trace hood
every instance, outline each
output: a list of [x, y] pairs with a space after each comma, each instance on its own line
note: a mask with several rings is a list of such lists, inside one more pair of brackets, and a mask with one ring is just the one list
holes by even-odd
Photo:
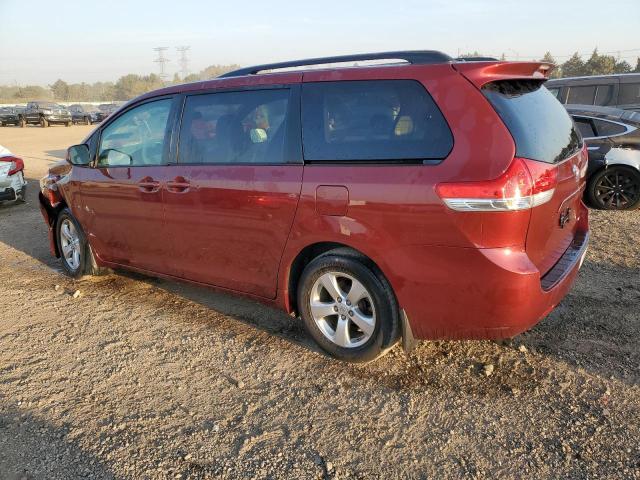
[[60, 176], [66, 175], [71, 171], [72, 165], [65, 160], [60, 161], [56, 162], [50, 166], [49, 171], [50, 174], [54, 174]]

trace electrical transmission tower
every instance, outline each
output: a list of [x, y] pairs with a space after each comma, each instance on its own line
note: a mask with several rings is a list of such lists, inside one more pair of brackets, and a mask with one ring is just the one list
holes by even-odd
[[152, 50], [156, 51], [158, 55], [154, 62], [159, 64], [159, 68], [160, 72], [159, 75], [162, 80], [166, 80], [167, 76], [166, 69], [166, 64], [170, 61], [165, 55], [165, 53], [168, 49], [168, 47], [157, 47]]
[[190, 46], [180, 46], [175, 48], [180, 55], [179, 60], [181, 74], [183, 79], [188, 75], [188, 63], [189, 61], [186, 53], [190, 50]]

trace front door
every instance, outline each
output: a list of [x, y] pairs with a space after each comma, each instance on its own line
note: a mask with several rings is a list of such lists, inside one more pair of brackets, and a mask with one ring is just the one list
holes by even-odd
[[301, 187], [303, 167], [301, 161], [297, 89], [284, 87], [191, 95], [186, 97], [178, 146], [178, 171], [163, 193], [167, 224], [174, 246], [173, 257], [176, 274], [183, 278], [270, 298], [275, 297], [278, 267], [296, 210]]
[[74, 169], [74, 180], [78, 181], [80, 198], [75, 209], [96, 255], [106, 261], [125, 266], [131, 266], [154, 272], [168, 273], [171, 250], [165, 226], [162, 201], [162, 187], [171, 176], [172, 167], [167, 165], [172, 98], [164, 98], [136, 106], [124, 112], [105, 127], [100, 136], [95, 167]]

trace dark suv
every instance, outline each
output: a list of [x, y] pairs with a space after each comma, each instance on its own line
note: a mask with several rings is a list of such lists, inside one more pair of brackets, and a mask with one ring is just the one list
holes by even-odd
[[571, 77], [549, 80], [546, 85], [549, 90], [564, 104], [573, 104], [603, 106], [616, 107], [622, 109], [640, 111], [640, 73], [626, 74], [577, 77]]
[[[168, 87], [136, 98], [106, 120], [81, 144], [68, 149], [68, 165], [56, 165], [41, 182], [40, 203], [49, 229], [51, 250], [72, 277], [99, 272], [103, 267], [122, 268], [192, 282], [246, 295], [301, 316], [311, 336], [327, 351], [342, 360], [361, 361], [376, 357], [401, 339], [407, 349], [414, 339], [509, 338], [533, 326], [559, 303], [574, 282], [588, 243], [587, 211], [582, 202], [588, 155], [567, 111], [543, 86], [549, 64], [488, 61], [459, 62], [440, 52], [422, 51], [356, 55], [263, 65], [239, 70], [214, 80]], [[311, 65], [369, 61], [386, 60], [384, 65], [299, 70]]]
[[24, 127], [28, 124], [40, 125], [42, 127], [47, 127], [54, 124], [61, 124], [68, 127], [72, 125], [72, 120], [70, 112], [64, 107], [55, 103], [44, 101], [36, 101], [28, 103], [25, 111], [21, 114], [20, 126]]
[[102, 111], [96, 106], [84, 104], [73, 104], [67, 108], [71, 112], [73, 124], [81, 123], [88, 125], [95, 123], [100, 123], [108, 115]]
[[21, 115], [25, 109], [24, 107], [15, 106], [13, 107], [4, 107], [0, 108], [0, 126], [13, 125], [19, 125], [20, 123]]

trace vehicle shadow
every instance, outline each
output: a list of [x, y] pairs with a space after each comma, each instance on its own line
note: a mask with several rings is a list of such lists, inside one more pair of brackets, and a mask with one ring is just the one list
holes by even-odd
[[[387, 386], [394, 389], [416, 386], [434, 381], [427, 373], [431, 360], [450, 362], [460, 367], [461, 357], [467, 357], [464, 368], [481, 369], [482, 365], [468, 360], [476, 356], [480, 358], [515, 354], [522, 344], [528, 351], [568, 365], [575, 369], [585, 369], [604, 378], [615, 378], [630, 385], [640, 385], [640, 351], [637, 347], [640, 324], [640, 312], [636, 309], [640, 302], [640, 284], [637, 270], [617, 265], [605, 265], [586, 260], [583, 266], [583, 274], [567, 297], [550, 314], [531, 330], [507, 341], [423, 341], [407, 358], [406, 368], [397, 374], [386, 376]], [[248, 299], [202, 287], [123, 272], [116, 273], [149, 283], [172, 294], [196, 303], [245, 324], [327, 357], [306, 334], [301, 320], [292, 318], [279, 310]], [[509, 390], [512, 384], [526, 384], [527, 379], [535, 383], [536, 371], [527, 367], [517, 367], [503, 385], [495, 385], [498, 390]], [[596, 278], [603, 275], [603, 269], [620, 281], [603, 285], [590, 285], [585, 276]], [[371, 368], [376, 371], [375, 362], [362, 368], [354, 366], [353, 374], [358, 377]], [[393, 350], [402, 357], [401, 347], [397, 345]]]
[[114, 273], [133, 279], [146, 282], [169, 293], [198, 304], [248, 326], [279, 337], [298, 346], [322, 355], [327, 356], [311, 339], [305, 331], [301, 320], [288, 315], [283, 311], [255, 300], [214, 289], [171, 280], [160, 279], [126, 271], [118, 271]]
[[67, 150], [65, 149], [57, 149], [55, 150], [45, 150], [45, 154], [49, 156], [55, 157], [63, 161], [66, 157]]
[[[580, 369], [586, 369], [605, 378], [614, 377], [628, 384], [640, 384], [640, 351], [637, 347], [640, 328], [640, 270], [613, 263], [599, 263], [590, 259], [588, 255], [575, 286], [555, 310], [537, 326], [516, 338], [514, 344], [523, 344], [530, 350]], [[316, 353], [322, 353], [306, 333], [300, 320], [291, 318], [283, 312], [254, 301], [202, 287], [125, 272], [117, 272], [118, 276], [148, 283], [171, 294], [203, 306], [248, 326], [277, 336], [292, 344]], [[30, 179], [26, 204], [6, 204], [0, 207], [0, 242], [25, 253], [40, 262], [41, 267], [61, 271], [58, 260], [49, 255], [47, 229], [40, 214], [37, 197], [37, 183]], [[419, 366], [421, 360], [430, 356], [440, 356], [451, 352], [454, 356], [467, 355], [477, 345], [489, 355], [499, 355], [501, 351], [513, 351], [517, 347], [489, 342], [452, 342], [423, 342], [410, 356], [408, 365], [417, 372], [414, 379], [412, 373], [402, 373], [392, 384], [399, 388], [420, 382], [419, 375], [424, 376], [424, 366]], [[205, 319], [210, 328], [221, 328]], [[152, 299], [140, 298], [139, 302], [152, 302]], [[100, 288], [117, 288], [106, 283]], [[359, 375], [362, 370], [355, 369], [354, 374]]]
[[0, 202], [0, 242], [5, 243], [15, 249], [23, 252], [42, 263], [52, 268], [56, 266], [56, 259], [50, 255], [48, 245], [48, 231], [39, 209], [38, 193], [39, 189], [39, 180], [28, 178], [26, 203], [10, 202]]
[[69, 426], [57, 426], [36, 417], [30, 413], [13, 407], [5, 399], [0, 404], [0, 465], [0, 478], [4, 480], [32, 480], [49, 478], [70, 479], [84, 478], [113, 479], [117, 476], [93, 455], [81, 449], [78, 440], [80, 435]]

